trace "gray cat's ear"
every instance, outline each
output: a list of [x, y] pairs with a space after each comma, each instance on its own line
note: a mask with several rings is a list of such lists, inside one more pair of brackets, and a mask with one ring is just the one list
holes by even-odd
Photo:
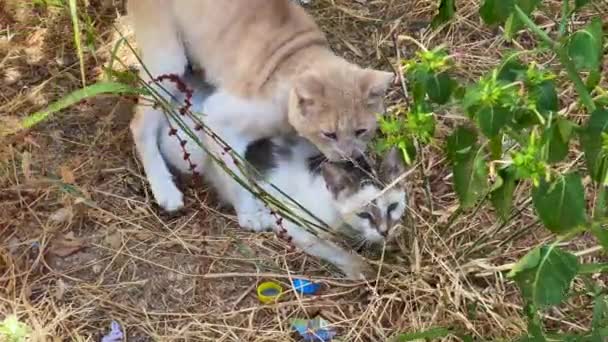
[[400, 176], [407, 171], [407, 166], [402, 151], [396, 147], [392, 147], [386, 155], [385, 155], [380, 167], [380, 174], [379, 174], [381, 181], [388, 185], [394, 181]]
[[305, 116], [311, 113], [318, 101], [318, 99], [324, 95], [325, 91], [324, 85], [319, 75], [309, 72], [297, 77], [294, 83], [294, 92], [297, 100], [297, 104], [300, 109], [301, 113]]
[[346, 191], [350, 192], [354, 189], [355, 185], [355, 181], [349, 173], [343, 168], [330, 162], [325, 162], [322, 167], [322, 175], [326, 183], [327, 188], [334, 196], [336, 198], [341, 194]]
[[369, 69], [365, 69], [361, 77], [360, 82], [361, 90], [364, 97], [367, 97], [368, 103], [372, 104], [381, 103], [388, 89], [395, 80], [395, 75], [391, 72]]

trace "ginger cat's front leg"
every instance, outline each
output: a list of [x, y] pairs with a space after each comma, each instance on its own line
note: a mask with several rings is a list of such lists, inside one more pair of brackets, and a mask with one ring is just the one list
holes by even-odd
[[[188, 63], [184, 49], [171, 16], [167, 14], [169, 3], [161, 0], [130, 0], [128, 4], [128, 11], [133, 20], [138, 45], [144, 66], [140, 74], [145, 81], [163, 74], [171, 74], [183, 75]], [[141, 161], [155, 199], [162, 208], [167, 211], [174, 211], [183, 207], [183, 195], [173, 182], [171, 173], [159, 149], [159, 134], [162, 134], [161, 130], [166, 128], [166, 117], [160, 110], [147, 106], [138, 105], [130, 126], [137, 152]], [[176, 91], [175, 85], [165, 81], [162, 86], [165, 90], [158, 86], [154, 86], [158, 95], [167, 98]]]
[[158, 135], [165, 124], [165, 119], [163, 113], [148, 107], [138, 106], [134, 117], [130, 126], [137, 152], [141, 161], [153, 195], [160, 207], [167, 211], [174, 211], [183, 207], [183, 195], [173, 182], [171, 173], [160, 152], [158, 142]]
[[[256, 231], [261, 231], [271, 228], [274, 220], [268, 208], [266, 208], [263, 202], [252, 194], [239, 183], [214, 160], [206, 175], [208, 178], [213, 179], [212, 183], [222, 198], [233, 206], [236, 212], [240, 227]], [[207, 117], [207, 125], [230, 146], [233, 152], [243, 157], [249, 143], [256, 140], [244, 133], [224, 126], [223, 123], [218, 124], [211, 119], [222, 112], [214, 112]], [[241, 162], [227, 152], [213, 137], [205, 136], [203, 141], [211, 154], [222, 161], [227, 168], [238, 176], [244, 181], [248, 180], [237, 164]]]

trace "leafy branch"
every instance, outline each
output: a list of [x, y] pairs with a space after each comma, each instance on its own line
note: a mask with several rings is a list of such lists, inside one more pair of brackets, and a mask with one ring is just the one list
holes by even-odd
[[[608, 324], [605, 291], [593, 282], [588, 274], [607, 272], [606, 264], [580, 263], [576, 255], [560, 248], [561, 244], [586, 232], [596, 237], [599, 244], [608, 252], [608, 207], [608, 112], [605, 101], [599, 102], [607, 91], [601, 87], [604, 32], [600, 16], [594, 17], [577, 32], [568, 32], [569, 22], [574, 14], [592, 1], [576, 0], [573, 8], [567, 0], [562, 3], [562, 15], [556, 34], [546, 32], [533, 21], [532, 14], [540, 8], [542, 0], [483, 0], [479, 10], [480, 17], [489, 25], [503, 25], [506, 39], [510, 40], [526, 29], [541, 42], [536, 49], [508, 54], [500, 65], [488, 72], [475, 82], [464, 86], [453, 86], [449, 75], [452, 62], [442, 48], [422, 49], [413, 60], [403, 61], [413, 101], [408, 108], [399, 108], [388, 124], [380, 126], [384, 134], [379, 143], [408, 147], [411, 141], [426, 144], [432, 143], [436, 117], [432, 113], [442, 107], [459, 108], [469, 119], [467, 123], [456, 127], [447, 138], [446, 153], [452, 168], [454, 189], [460, 203], [459, 213], [476, 208], [488, 200], [501, 220], [512, 219], [514, 191], [518, 185], [526, 184], [538, 219], [550, 231], [556, 235], [554, 242], [535, 247], [510, 268], [508, 275], [520, 288], [525, 304], [524, 313], [528, 319], [528, 332], [520, 341], [545, 341], [554, 340], [599, 341], [608, 337]], [[569, 297], [571, 284], [577, 277], [586, 281], [588, 293], [594, 293], [594, 321], [589, 331], [569, 336], [547, 332], [543, 323], [543, 311], [562, 303]], [[585, 123], [574, 122], [566, 115], [572, 108], [562, 108], [558, 98], [560, 88], [570, 86], [575, 90], [582, 107], [589, 115]], [[440, 0], [433, 27], [441, 28], [457, 15], [455, 1]], [[548, 68], [534, 61], [525, 63], [522, 57], [532, 61], [540, 50], [553, 52], [559, 61], [559, 66]], [[571, 145], [577, 136], [583, 151], [586, 169], [571, 161]], [[594, 208], [588, 213], [585, 187], [592, 187]], [[425, 109], [424, 124], [420, 125], [419, 108]], [[594, 181], [587, 186], [582, 180], [585, 173]]]

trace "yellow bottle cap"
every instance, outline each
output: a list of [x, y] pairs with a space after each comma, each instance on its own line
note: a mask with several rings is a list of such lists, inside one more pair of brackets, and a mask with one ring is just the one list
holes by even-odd
[[264, 304], [268, 304], [274, 302], [279, 298], [283, 291], [282, 287], [278, 284], [274, 282], [268, 281], [269, 282], [264, 282], [259, 285], [257, 289], [257, 294], [260, 301]]

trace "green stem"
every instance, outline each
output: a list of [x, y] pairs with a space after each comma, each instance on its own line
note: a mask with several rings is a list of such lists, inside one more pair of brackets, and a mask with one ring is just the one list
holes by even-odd
[[533, 22], [523, 10], [516, 4], [514, 8], [516, 14], [525, 26], [529, 29], [543, 41], [549, 45], [553, 50], [557, 50], [559, 48], [556, 43], [549, 35]]
[[551, 48], [558, 57], [561, 63], [566, 70], [568, 76], [573, 83], [576, 90], [583, 104], [589, 112], [594, 112], [596, 108], [595, 104], [583, 81], [580, 77], [573, 62], [569, 57], [565, 49], [556, 42], [545, 32], [531, 20], [525, 12], [517, 5], [515, 5], [515, 13], [525, 26], [529, 29], [543, 41], [551, 47]]
[[574, 64], [568, 55], [562, 48], [555, 52], [557, 52], [558, 57], [565, 68], [569, 77], [573, 83], [575, 88], [577, 92], [580, 97], [583, 104], [587, 109], [590, 113], [596, 111], [596, 106], [594, 102], [592, 97], [587, 89], [585, 84], [580, 77], [578, 73]]
[[569, 19], [571, 15], [570, 8], [569, 4], [570, 6], [569, 0], [563, 0], [562, 7], [562, 12], [561, 14], [562, 16], [559, 28], [559, 37], [563, 37], [566, 32], [567, 24]]

